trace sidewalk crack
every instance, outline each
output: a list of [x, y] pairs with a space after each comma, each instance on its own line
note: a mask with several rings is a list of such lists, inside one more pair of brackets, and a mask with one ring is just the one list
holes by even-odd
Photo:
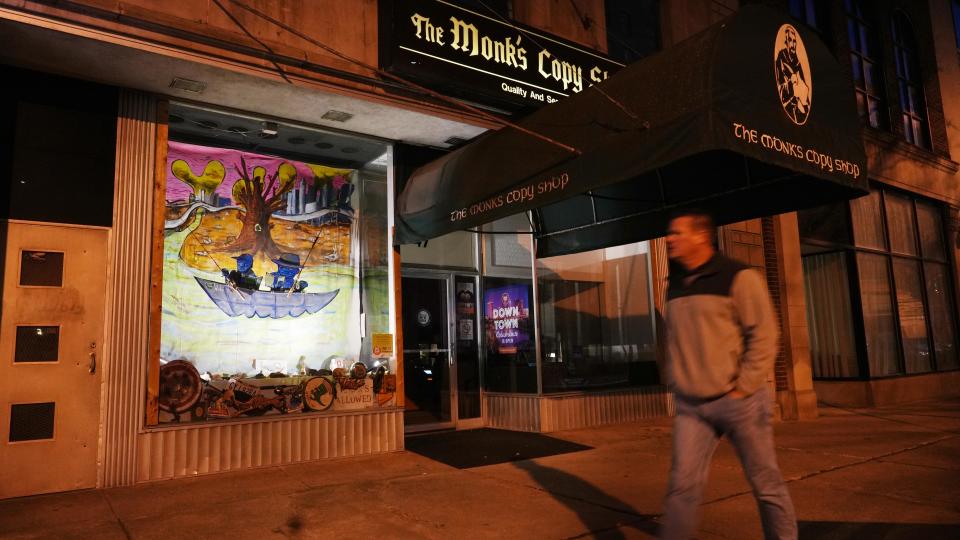
[[106, 492], [106, 490], [99, 490], [101, 498], [105, 501], [112, 514], [127, 540], [132, 540], [133, 536], [123, 521], [118, 514]]

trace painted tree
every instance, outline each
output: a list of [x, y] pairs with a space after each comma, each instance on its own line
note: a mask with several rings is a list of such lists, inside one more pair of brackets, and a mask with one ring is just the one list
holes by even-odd
[[198, 176], [194, 174], [189, 165], [185, 160], [180, 159], [172, 162], [171, 169], [174, 176], [192, 188], [195, 199], [199, 200], [204, 194], [208, 196], [214, 192], [224, 179], [226, 172], [223, 164], [219, 160], [214, 160], [207, 163], [202, 174]]
[[296, 167], [284, 161], [270, 178], [266, 180], [266, 169], [259, 167], [249, 170], [243, 157], [241, 157], [241, 167], [237, 168], [240, 177], [233, 186], [232, 195], [235, 202], [243, 207], [242, 224], [241, 232], [233, 242], [218, 251], [248, 253], [252, 255], [262, 252], [270, 258], [279, 257], [281, 250], [274, 241], [270, 233], [269, 221], [272, 214], [286, 205], [285, 196], [295, 185], [297, 174]]

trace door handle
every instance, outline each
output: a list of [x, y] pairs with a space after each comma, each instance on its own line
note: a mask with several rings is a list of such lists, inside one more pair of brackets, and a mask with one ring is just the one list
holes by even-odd
[[91, 341], [89, 356], [90, 360], [89, 365], [89, 373], [94, 374], [96, 371], [97, 360], [96, 359], [96, 343]]

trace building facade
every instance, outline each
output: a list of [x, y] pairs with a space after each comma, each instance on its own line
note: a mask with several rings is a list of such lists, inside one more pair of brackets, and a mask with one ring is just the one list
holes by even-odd
[[[620, 67], [681, 42], [736, 12], [738, 3], [697, 0], [679, 2], [389, 1], [290, 3], [104, 1], [0, 2], [0, 66], [16, 97], [4, 106], [0, 161], [10, 199], [3, 217], [6, 254], [2, 315], [0, 497], [142, 482], [304, 461], [401, 450], [405, 431], [485, 426], [546, 432], [672, 414], [672, 396], [660, 383], [659, 315], [665, 302], [666, 253], [661, 239], [575, 254], [537, 258], [531, 221], [525, 213], [418, 244], [394, 246], [395, 197], [415, 169], [486, 132], [614, 74]], [[960, 69], [957, 1], [918, 2], [768, 2], [816, 30], [851, 72], [862, 113], [872, 195], [848, 203], [726, 225], [717, 240], [723, 251], [764, 271], [780, 317], [783, 347], [769, 379], [782, 419], [813, 418], [820, 401], [844, 405], [876, 404], [957, 393], [958, 169]]]

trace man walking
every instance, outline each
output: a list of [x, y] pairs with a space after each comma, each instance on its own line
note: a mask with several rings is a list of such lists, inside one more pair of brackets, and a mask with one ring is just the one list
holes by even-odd
[[758, 503], [765, 539], [797, 539], [797, 528], [793, 505], [776, 460], [771, 421], [771, 406], [765, 382], [776, 355], [778, 332], [770, 300], [761, 275], [748, 267], [716, 253], [713, 244], [715, 228], [709, 215], [696, 210], [676, 215], [670, 222], [666, 240], [671, 265], [666, 313], [667, 377], [676, 398], [677, 414], [674, 421], [672, 463], [661, 536], [666, 539], [690, 539], [697, 529], [700, 504], [712, 457], [721, 437], [726, 436], [735, 448]]

